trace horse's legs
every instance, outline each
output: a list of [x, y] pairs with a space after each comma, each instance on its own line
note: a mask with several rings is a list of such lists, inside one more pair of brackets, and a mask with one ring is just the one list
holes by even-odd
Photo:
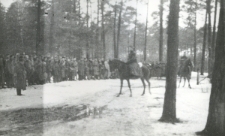
[[186, 81], [186, 77], [184, 77], [184, 83], [183, 88], [185, 85]]
[[127, 79], [128, 86], [130, 91], [130, 97], [132, 97], [132, 92], [129, 79]]
[[141, 80], [143, 84], [144, 88], [142, 96], [145, 94], [145, 85], [144, 78], [141, 78]]
[[182, 76], [180, 76], [180, 79], [178, 87], [179, 89], [181, 81], [182, 80]]
[[121, 82], [120, 87], [120, 92], [117, 96], [117, 97], [121, 96], [119, 95], [122, 94], [123, 81], [123, 80], [124, 79], [120, 79]]
[[190, 78], [187, 78], [189, 86], [190, 90], [191, 89], [190, 80]]
[[148, 84], [149, 92], [151, 94], [150, 88], [151, 84], [148, 78], [145, 78], [145, 80], [146, 80]]

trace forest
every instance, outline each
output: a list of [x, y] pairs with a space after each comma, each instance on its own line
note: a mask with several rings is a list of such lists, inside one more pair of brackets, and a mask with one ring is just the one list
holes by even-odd
[[[76, 57], [78, 59], [82, 57], [89, 58], [102, 58], [106, 59], [115, 58], [126, 60], [129, 50], [135, 48], [137, 55], [139, 61], [158, 62], [166, 62], [167, 40], [167, 33], [169, 6], [170, 1], [166, 0], [161, 0], [156, 11], [149, 13], [149, 6], [152, 1], [144, 0], [116, 0], [112, 1], [106, 0], [87, 0], [85, 1], [77, 0], [17, 0], [10, 5], [7, 9], [0, 2], [0, 32], [0, 53], [5, 55], [25, 52], [27, 54], [37, 53], [39, 55]], [[179, 48], [180, 56], [185, 51], [193, 61], [196, 69], [200, 67], [203, 71], [207, 71], [211, 64], [214, 56], [212, 47], [215, 46], [217, 20], [217, 6], [218, 0], [182, 0], [180, 4], [180, 16], [179, 37]], [[138, 17], [141, 16], [138, 11], [146, 12], [144, 21]], [[143, 9], [138, 9], [138, 5], [142, 5]]]

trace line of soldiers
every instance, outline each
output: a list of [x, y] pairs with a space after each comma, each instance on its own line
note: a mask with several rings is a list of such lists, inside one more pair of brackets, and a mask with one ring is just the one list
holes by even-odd
[[[21, 54], [17, 53], [16, 55], [8, 55], [4, 57], [0, 54], [0, 88], [8, 87], [9, 88], [14, 87], [18, 84], [22, 84], [24, 86], [19, 89], [25, 89], [24, 85], [35, 85], [53, 82], [70, 81], [74, 80], [99, 79], [106, 79], [110, 77], [110, 72], [109, 67], [107, 61], [95, 59], [91, 60], [91, 59], [87, 60], [86, 58], [81, 58], [78, 62], [76, 58], [58, 57], [51, 57], [31, 55], [26, 55], [25, 53]], [[16, 80], [24, 81], [22, 83]]]

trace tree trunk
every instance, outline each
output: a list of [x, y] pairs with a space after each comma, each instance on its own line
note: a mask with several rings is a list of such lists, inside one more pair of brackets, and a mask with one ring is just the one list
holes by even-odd
[[99, 58], [99, 44], [98, 46], [99, 42], [99, 0], [98, 0], [97, 7], [97, 22], [96, 35], [96, 48], [97, 50], [95, 52], [95, 57], [98, 58]]
[[207, 121], [204, 131], [198, 132], [196, 133], [202, 135], [224, 136], [225, 134], [225, 49], [225, 21], [225, 1], [221, 0], [221, 5], [219, 21], [218, 32], [215, 51], [216, 51], [215, 56], [215, 63], [213, 68], [212, 83], [211, 95], [210, 96], [209, 109]]
[[[89, 55], [89, 36], [87, 32], [86, 35], [86, 57], [88, 60], [90, 56]], [[89, 0], [87, 0], [87, 21], [86, 19], [87, 23], [87, 31], [89, 31]]]
[[123, 4], [123, 0], [121, 0], [121, 5], [119, 14], [118, 25], [117, 39], [117, 58], [119, 58], [119, 48], [120, 34], [121, 20], [122, 12]]
[[144, 61], [146, 61], [146, 56], [147, 52], [146, 54], [147, 46], [147, 35], [148, 21], [148, 7], [149, 1], [147, 4], [147, 13], [146, 20], [145, 33], [145, 38], [144, 51]]
[[53, 47], [55, 46], [53, 46], [54, 42], [54, 36], [53, 38], [54, 30], [54, 16], [55, 18], [54, 13], [54, 0], [52, 0], [52, 4], [51, 2], [52, 6], [51, 12], [50, 16], [51, 15], [50, 30], [49, 46], [49, 51], [50, 53], [54, 53], [54, 51], [55, 51]]
[[137, 14], [137, 8], [138, 0], [136, 0], [136, 16], [135, 23], [134, 32], [134, 36], [133, 47], [135, 51], [136, 49], [136, 34], [137, 20], [137, 16], [138, 12]]
[[168, 45], [167, 52], [167, 64], [166, 83], [166, 89], [164, 101], [163, 112], [160, 121], [169, 122], [175, 122], [177, 121], [176, 114], [176, 85], [177, 75], [178, 57], [178, 53], [179, 37], [178, 32], [179, 32], [178, 28], [179, 20], [179, 5], [180, 1], [178, 0], [170, 0], [170, 8], [168, 30], [168, 36], [167, 47]]
[[37, 13], [37, 18], [36, 33], [36, 53], [37, 55], [41, 55], [41, 46], [40, 48], [41, 44], [40, 45], [41, 37], [41, 23], [40, 19], [41, 13], [41, 0], [38, 0]]
[[103, 58], [106, 59], [106, 52], [105, 39], [105, 34], [104, 21], [105, 21], [104, 18], [104, 0], [102, 0], [101, 8], [102, 16], [102, 36], [103, 50]]
[[207, 10], [206, 13], [205, 20], [204, 33], [203, 44], [202, 53], [201, 66], [201, 73], [200, 71], [201, 75], [204, 75], [204, 71], [205, 61], [205, 53], [206, 43], [207, 29]]
[[[80, 28], [81, 26], [81, 5], [80, 1], [82, 0], [79, 0], [78, 3], [79, 6], [78, 11], [78, 24]], [[81, 35], [79, 35], [78, 45], [79, 43], [78, 47], [79, 53], [78, 57], [81, 58], [83, 55], [83, 51], [80, 43], [81, 37]]]
[[162, 62], [163, 60], [163, 0], [161, 0], [160, 5], [160, 32], [159, 47], [159, 61]]
[[195, 7], [195, 14], [194, 27], [194, 70], [197, 70], [196, 66], [196, 62], [197, 48], [197, 27], [196, 29], [197, 25], [197, 4], [198, 0], [196, 0]]
[[208, 19], [208, 55], [209, 53], [208, 60], [208, 77], [211, 77], [212, 69], [211, 64], [212, 66], [212, 47], [211, 43], [212, 45], [211, 40], [211, 0], [207, 0], [207, 5]]
[[113, 35], [113, 40], [114, 46], [113, 44], [114, 50], [114, 58], [118, 58], [117, 51], [116, 38], [116, 22], [117, 12], [116, 5], [115, 3], [114, 12], [114, 22]]
[[216, 26], [217, 14], [217, 10], [218, 0], [215, 0], [215, 7], [214, 18], [213, 31], [212, 42], [211, 46], [212, 44], [212, 69], [214, 64], [215, 58], [215, 48], [216, 34]]

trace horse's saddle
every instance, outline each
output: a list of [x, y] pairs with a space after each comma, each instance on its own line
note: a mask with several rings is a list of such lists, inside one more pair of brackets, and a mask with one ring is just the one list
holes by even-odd
[[143, 75], [141, 68], [138, 63], [130, 63], [129, 66], [129, 73], [132, 75], [130, 76], [142, 77]]

